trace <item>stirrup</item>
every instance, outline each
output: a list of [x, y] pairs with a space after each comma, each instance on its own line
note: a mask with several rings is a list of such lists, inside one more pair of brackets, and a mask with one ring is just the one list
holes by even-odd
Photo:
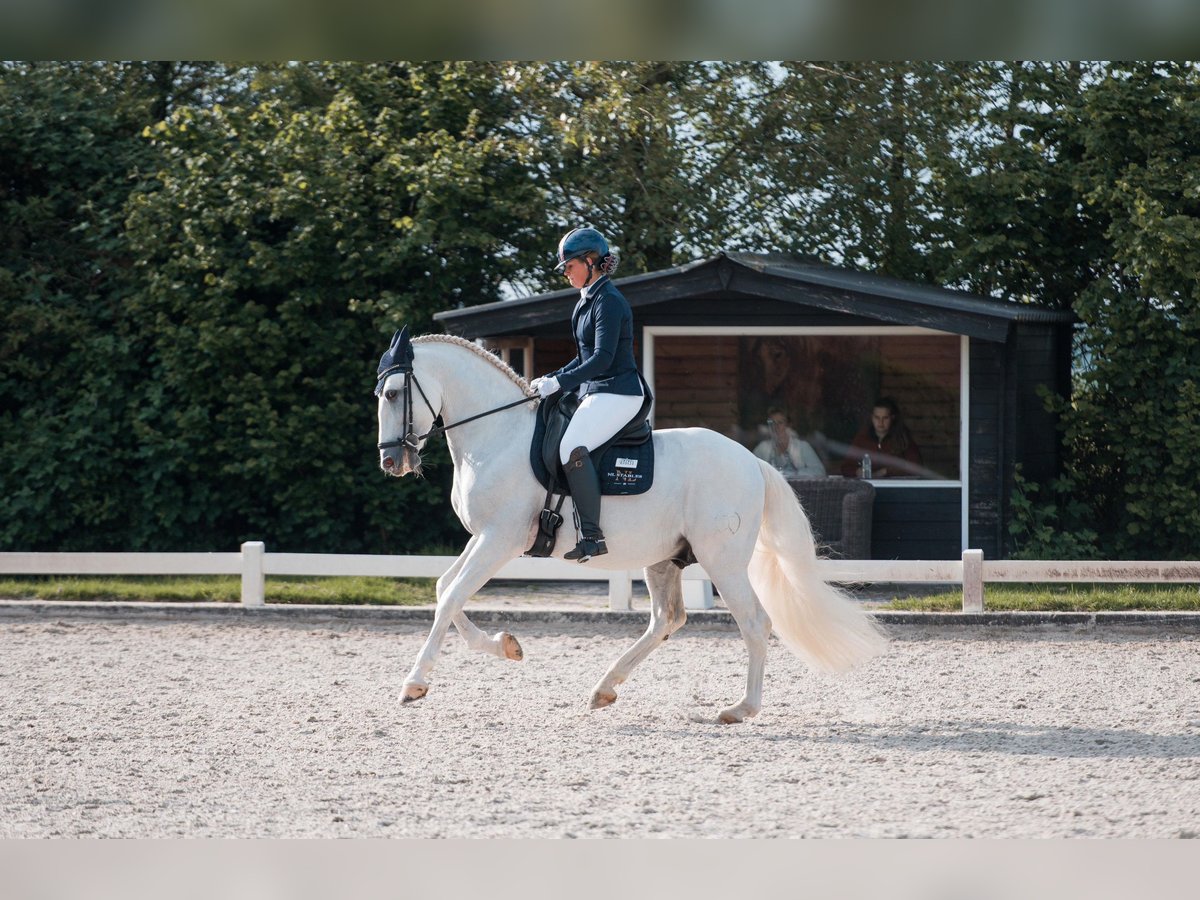
[[574, 550], [568, 552], [564, 555], [565, 559], [583, 563], [595, 556], [608, 554], [604, 536], [594, 538], [581, 537]]

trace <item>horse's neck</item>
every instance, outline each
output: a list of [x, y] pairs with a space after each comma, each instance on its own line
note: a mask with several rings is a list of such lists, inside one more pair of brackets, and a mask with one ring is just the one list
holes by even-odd
[[505, 373], [470, 350], [452, 345], [428, 344], [421, 348], [433, 350], [429, 357], [443, 388], [442, 419], [445, 426], [455, 426], [445, 433], [456, 470], [469, 462], [476, 468], [486, 461], [499, 460], [508, 465], [507, 457], [527, 455], [532, 432], [534, 411], [532, 406], [518, 406], [457, 426], [456, 424], [477, 415], [521, 399], [523, 392]]

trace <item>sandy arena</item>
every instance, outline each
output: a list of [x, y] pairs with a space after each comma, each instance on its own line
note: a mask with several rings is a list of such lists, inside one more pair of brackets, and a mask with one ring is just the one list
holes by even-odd
[[1196, 837], [1200, 829], [1200, 636], [1156, 631], [1078, 632], [1065, 629], [898, 629], [890, 653], [846, 677], [814, 676], [773, 639], [762, 714], [743, 725], [719, 726], [704, 720], [742, 694], [746, 652], [735, 630], [690, 623], [636, 670], [614, 707], [590, 713], [585, 706], [593, 683], [643, 628], [643, 624], [515, 624], [527, 658], [519, 664], [475, 654], [452, 632], [423, 702], [401, 708], [396, 696], [427, 632], [424, 624], [0, 619], [0, 837], [1122, 837]]

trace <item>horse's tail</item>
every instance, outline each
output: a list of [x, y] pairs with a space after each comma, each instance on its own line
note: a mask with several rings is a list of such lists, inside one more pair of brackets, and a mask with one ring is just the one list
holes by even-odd
[[781, 474], [768, 464], [759, 460], [767, 490], [763, 521], [749, 569], [752, 584], [780, 640], [812, 668], [832, 672], [843, 671], [882, 652], [887, 644], [887, 635], [873, 619], [861, 610], [849, 595], [823, 581], [817, 571], [815, 546], [810, 524], [795, 494]]

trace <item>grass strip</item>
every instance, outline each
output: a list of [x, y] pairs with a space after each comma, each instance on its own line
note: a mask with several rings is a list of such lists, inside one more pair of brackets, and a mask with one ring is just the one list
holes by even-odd
[[[1092, 612], [1119, 611], [1200, 611], [1200, 585], [1085, 584], [1048, 585], [1044, 584], [1003, 584], [985, 586], [984, 605], [988, 611], [1063, 611]], [[880, 608], [902, 611], [952, 612], [962, 610], [962, 591], [957, 589], [922, 596], [896, 597]]]
[[[239, 603], [241, 598], [240, 576], [170, 576], [70, 577], [29, 576], [0, 578], [0, 597], [8, 599], [69, 600], [113, 602], [216, 602]], [[397, 579], [377, 577], [331, 577], [315, 578], [275, 576], [265, 580], [266, 602], [283, 604], [412, 605], [435, 603], [435, 579]]]
[[[240, 602], [241, 585], [239, 576], [160, 576], [82, 577], [27, 576], [0, 578], [0, 598], [116, 602]], [[1004, 584], [985, 587], [985, 608], [991, 611], [1200, 611], [1200, 585]], [[375, 577], [297, 577], [274, 576], [266, 579], [266, 601], [281, 604], [421, 605], [435, 603], [435, 579], [398, 579]], [[962, 593], [957, 588], [941, 592], [895, 597], [878, 608], [903, 611], [954, 612], [962, 609]]]

